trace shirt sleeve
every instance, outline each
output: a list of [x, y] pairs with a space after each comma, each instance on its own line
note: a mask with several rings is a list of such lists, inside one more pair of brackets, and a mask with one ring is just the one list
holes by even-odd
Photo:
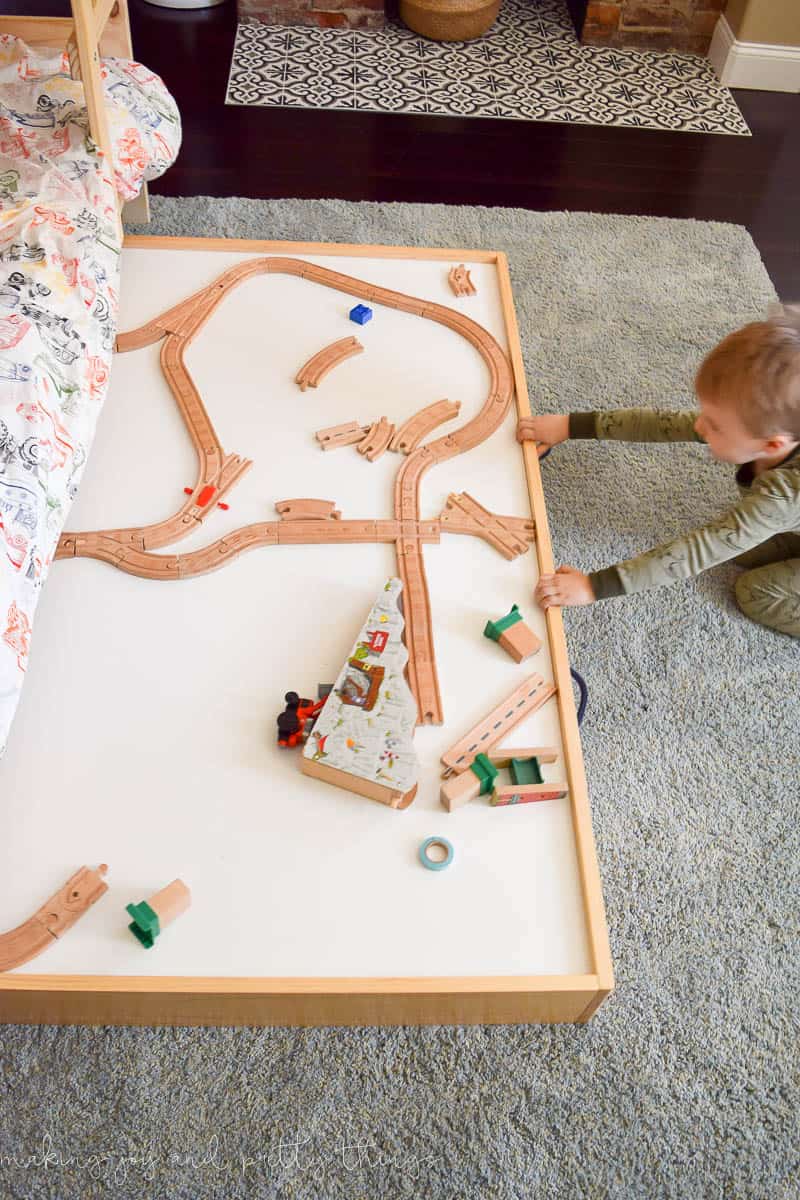
[[742, 499], [720, 518], [641, 555], [590, 575], [596, 598], [602, 599], [664, 586], [695, 575], [758, 545], [777, 533], [796, 530], [800, 527], [800, 472], [774, 470], [765, 473]]
[[698, 413], [692, 410], [664, 410], [640, 408], [572, 413], [569, 422], [569, 438], [592, 438], [633, 442], [703, 442], [693, 429]]

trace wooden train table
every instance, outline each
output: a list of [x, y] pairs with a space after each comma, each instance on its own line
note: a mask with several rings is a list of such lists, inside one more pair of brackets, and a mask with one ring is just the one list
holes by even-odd
[[[612, 988], [612, 971], [561, 613], [537, 611], [531, 597], [537, 574], [553, 566], [537, 457], [514, 439], [517, 418], [530, 413], [507, 264], [498, 252], [130, 237], [123, 253], [121, 330], [111, 386], [83, 481], [40, 603], [27, 684], [0, 777], [4, 806], [0, 1019], [10, 1021], [158, 1024], [377, 1024], [586, 1021]], [[301, 749], [278, 748], [275, 723], [287, 690], [307, 696], [335, 678], [379, 590], [399, 579], [418, 777], [399, 808], [300, 772]], [[492, 736], [493, 762], [507, 766], [517, 748], [544, 747], [542, 782], [443, 807], [441, 772], [469, 768], [460, 745], [479, 752], [487, 714], [500, 712], [509, 693], [527, 705]], [[146, 950], [128, 932], [125, 906], [179, 876], [192, 888], [192, 907]], [[520, 666], [482, 632], [487, 619], [518, 604], [542, 648]], [[454, 850], [446, 869], [425, 870], [419, 847], [442, 837]], [[63, 883], [83, 864], [108, 864], [101, 884], [73, 892]], [[453, 297], [448, 272], [463, 262], [475, 290]]]

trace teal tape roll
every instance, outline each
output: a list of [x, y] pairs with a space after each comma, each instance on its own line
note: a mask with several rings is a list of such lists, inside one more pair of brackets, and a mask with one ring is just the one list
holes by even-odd
[[[419, 852], [420, 861], [427, 869], [437, 871], [441, 870], [448, 866], [453, 860], [454, 854], [453, 848], [450, 842], [444, 837], [433, 836], [426, 839], [420, 847]], [[427, 853], [428, 849], [432, 845], [440, 845], [445, 849], [446, 853], [444, 860], [435, 860], [430, 858]]]

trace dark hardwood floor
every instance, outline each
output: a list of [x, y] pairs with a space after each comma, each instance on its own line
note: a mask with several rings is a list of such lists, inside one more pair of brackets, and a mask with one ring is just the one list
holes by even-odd
[[[230, 107], [224, 101], [236, 22], [235, 3], [191, 13], [159, 8], [140, 0], [129, 0], [135, 55], [163, 77], [178, 101], [184, 124], [184, 143], [177, 163], [150, 188], [159, 194], [268, 197], [330, 197], [387, 201], [397, 200], [522, 207], [537, 210], [577, 210], [717, 220], [742, 224], [751, 232], [781, 297], [800, 300], [800, 95], [738, 91], [734, 94], [754, 135], [749, 138], [513, 121]], [[61, 6], [65, 0], [27, 0], [32, 7]], [[2, 6], [20, 12], [20, 0], [2, 0]]]
[[233, 3], [191, 14], [160, 9], [141, 0], [130, 0], [136, 55], [164, 77], [179, 103], [185, 126], [185, 142], [178, 161], [153, 187], [154, 192], [172, 195], [244, 195], [252, 197], [331, 197], [385, 201], [398, 200], [523, 207], [538, 210], [578, 210], [719, 220], [747, 226], [782, 297], [800, 299], [800, 95], [738, 91], [735, 96], [755, 136], [748, 138], [512, 121], [229, 107], [223, 105], [236, 19]]

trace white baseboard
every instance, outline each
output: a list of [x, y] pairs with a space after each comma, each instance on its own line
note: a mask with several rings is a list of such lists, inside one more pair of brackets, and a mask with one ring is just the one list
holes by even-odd
[[724, 15], [717, 22], [708, 55], [709, 59], [721, 83], [727, 87], [786, 92], [800, 92], [800, 47], [785, 46], [737, 41]]

